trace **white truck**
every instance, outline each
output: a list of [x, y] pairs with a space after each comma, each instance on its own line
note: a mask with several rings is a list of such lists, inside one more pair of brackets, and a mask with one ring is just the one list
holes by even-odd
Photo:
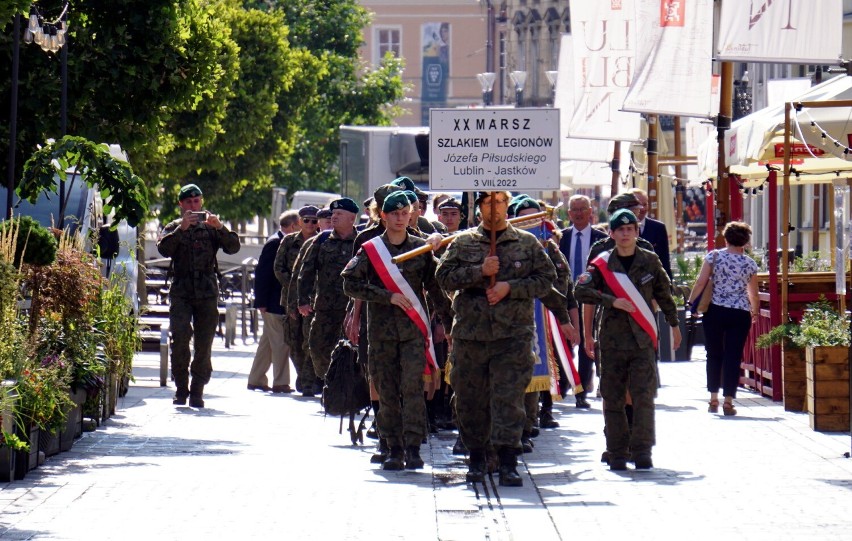
[[429, 190], [429, 127], [340, 126], [340, 193], [355, 200], [359, 204], [372, 195], [376, 188], [391, 181], [400, 176], [410, 177], [424, 192]]

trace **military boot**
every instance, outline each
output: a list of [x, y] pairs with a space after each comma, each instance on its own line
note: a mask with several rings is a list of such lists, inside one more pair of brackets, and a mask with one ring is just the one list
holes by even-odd
[[405, 468], [411, 470], [424, 468], [424, 462], [420, 455], [420, 446], [407, 446], [405, 450]]
[[534, 447], [534, 443], [532, 442], [530, 433], [526, 431], [522, 432], [521, 440], [522, 448], [524, 453], [529, 453], [533, 452]]
[[188, 385], [188, 378], [175, 378], [176, 387], [176, 391], [173, 400], [173, 404], [182, 406], [186, 405], [188, 397], [190, 393]]
[[199, 381], [194, 379], [190, 385], [189, 394], [189, 406], [196, 408], [204, 408], [203, 394], [204, 384], [200, 383]]
[[466, 475], [466, 481], [471, 483], [484, 481], [486, 469], [486, 456], [484, 450], [473, 450], [470, 452], [469, 469]]
[[464, 455], [467, 451], [465, 446], [462, 441], [460, 436], [457, 436], [457, 439], [453, 446], [452, 451], [452, 455]]
[[523, 486], [523, 480], [517, 470], [517, 457], [516, 450], [510, 447], [501, 447], [498, 453], [500, 461], [499, 474], [499, 486], [518, 487]]
[[388, 455], [382, 464], [382, 469], [392, 471], [404, 470], [404, 452], [402, 446], [392, 446]]
[[371, 457], [370, 462], [374, 464], [382, 464], [387, 458], [390, 450], [386, 439], [382, 438], [378, 440], [378, 442], [375, 453]]
[[541, 428], [550, 429], [557, 428], [560, 426], [558, 422], [556, 422], [550, 410], [542, 409], [539, 420], [539, 424]]

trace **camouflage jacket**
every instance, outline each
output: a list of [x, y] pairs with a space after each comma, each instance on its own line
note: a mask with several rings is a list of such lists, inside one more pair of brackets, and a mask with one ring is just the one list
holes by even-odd
[[184, 231], [180, 229], [181, 219], [170, 222], [165, 226], [157, 242], [157, 247], [161, 256], [172, 258], [172, 278], [169, 294], [176, 297], [194, 299], [217, 297], [219, 293], [216, 256], [220, 248], [227, 254], [237, 253], [240, 248], [240, 241], [237, 234], [228, 230], [225, 226], [218, 230], [204, 223], [192, 225]]
[[297, 231], [286, 235], [282, 239], [279, 245], [274, 262], [274, 274], [282, 286], [280, 303], [285, 309], [285, 314], [288, 310], [289, 286], [294, 273], [294, 268], [301, 248], [308, 239], [304, 238], [301, 231]]
[[[390, 304], [392, 292], [385, 288], [366, 252], [362, 248], [357, 255], [351, 259], [342, 273], [346, 295], [367, 301], [368, 327], [368, 338], [371, 343], [381, 340], [408, 340], [420, 337], [421, 333], [410, 318], [397, 306]], [[425, 288], [434, 307], [444, 322], [451, 322], [452, 316], [449, 301], [435, 280], [435, 272], [437, 261], [431, 254], [427, 253], [397, 264], [404, 278], [412, 288], [425, 309], [426, 303], [423, 293]], [[387, 248], [392, 257], [412, 250], [425, 244], [424, 240], [409, 234], [403, 244], [399, 246], [391, 245], [384, 234], [379, 237]], [[449, 332], [449, 323], [444, 328]]]
[[521, 339], [532, 339], [534, 331], [534, 298], [547, 295], [556, 277], [555, 268], [536, 237], [509, 224], [496, 241], [496, 253], [500, 263], [496, 281], [506, 281], [511, 287], [509, 294], [494, 306], [489, 305], [485, 293], [490, 284], [490, 278], [482, 275], [481, 265], [489, 254], [490, 244], [489, 233], [481, 226], [458, 235], [441, 258], [435, 275], [442, 289], [449, 294], [457, 292], [452, 305], [455, 315], [452, 327], [453, 337], [470, 340], [489, 341], [515, 337]]
[[551, 239], [545, 242], [544, 248], [556, 270], [556, 278], [551, 289], [540, 301], [550, 310], [561, 324], [570, 322], [568, 310], [579, 307], [574, 295], [574, 287], [571, 278], [571, 270], [566, 259], [559, 249], [558, 245]]
[[[628, 312], [612, 307], [616, 297], [596, 267], [589, 265], [584, 273], [578, 278], [575, 290], [576, 299], [582, 303], [603, 305], [603, 311], [599, 334], [600, 348], [624, 350], [638, 348], [656, 348], [650, 337]], [[638, 248], [627, 275], [650, 308], [654, 299], [664, 314], [668, 323], [673, 327], [678, 325], [677, 307], [671, 295], [670, 281], [657, 255], [651, 251]], [[625, 273], [624, 267], [614, 251], [607, 265], [613, 273]]]
[[341, 272], [351, 258], [353, 244], [355, 237], [354, 229], [345, 237], [341, 237], [335, 230], [329, 233], [323, 232], [316, 236], [304, 256], [298, 278], [298, 305], [311, 305], [314, 311], [339, 310], [345, 310], [347, 305], [347, 298], [343, 292]]

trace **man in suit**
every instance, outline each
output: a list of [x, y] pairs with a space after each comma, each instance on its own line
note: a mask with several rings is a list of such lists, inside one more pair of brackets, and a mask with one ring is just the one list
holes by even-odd
[[671, 281], [672, 275], [670, 262], [669, 239], [666, 226], [663, 222], [647, 217], [649, 203], [647, 193], [643, 190], [638, 188], [634, 188], [628, 191], [634, 194], [639, 202], [639, 207], [630, 208], [634, 213], [639, 221], [640, 238], [648, 240], [654, 246], [654, 251], [658, 256]]
[[[559, 247], [569, 264], [573, 282], [585, 271], [590, 247], [596, 242], [607, 237], [605, 233], [591, 227], [592, 208], [590, 199], [586, 196], [577, 194], [572, 196], [569, 200], [568, 207], [569, 218], [572, 225], [562, 231], [562, 236]], [[594, 375], [594, 359], [587, 355], [583, 334], [581, 333], [578, 355], [579, 355], [578, 370], [580, 380], [584, 390], [575, 396], [576, 404], [578, 408], [586, 409], [590, 407], [587, 397], [587, 390], [591, 388]], [[579, 310], [580, 320], [580, 328], [583, 329], [583, 311], [581, 306]]]

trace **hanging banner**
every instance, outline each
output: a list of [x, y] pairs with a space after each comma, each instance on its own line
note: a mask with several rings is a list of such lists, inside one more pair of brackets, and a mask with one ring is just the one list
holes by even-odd
[[[636, 58], [635, 0], [601, 0], [593, 2], [573, 2], [569, 5], [572, 28], [573, 70], [563, 71], [560, 57], [560, 80], [564, 79], [571, 82], [573, 98], [569, 106], [568, 136], [581, 138], [632, 141], [639, 141], [639, 114], [621, 111], [624, 99], [632, 81]], [[570, 74], [563, 78], [562, 73]]]
[[636, 36], [636, 71], [624, 101], [623, 110], [642, 113], [703, 117], [709, 117], [712, 113], [711, 89], [713, 42], [713, 27], [708, 23], [713, 17], [713, 0], [645, 0], [637, 3], [635, 20]]
[[428, 125], [429, 119], [429, 109], [446, 106], [448, 91], [450, 47], [450, 23], [434, 22], [432, 23], [422, 23], [421, 29], [422, 72], [421, 87], [421, 115], [422, 125]]
[[722, 0], [717, 46], [717, 58], [724, 61], [755, 62], [775, 62], [809, 64], [837, 64], [841, 58], [842, 49], [841, 44], [843, 18], [842, 0], [749, 0]]

